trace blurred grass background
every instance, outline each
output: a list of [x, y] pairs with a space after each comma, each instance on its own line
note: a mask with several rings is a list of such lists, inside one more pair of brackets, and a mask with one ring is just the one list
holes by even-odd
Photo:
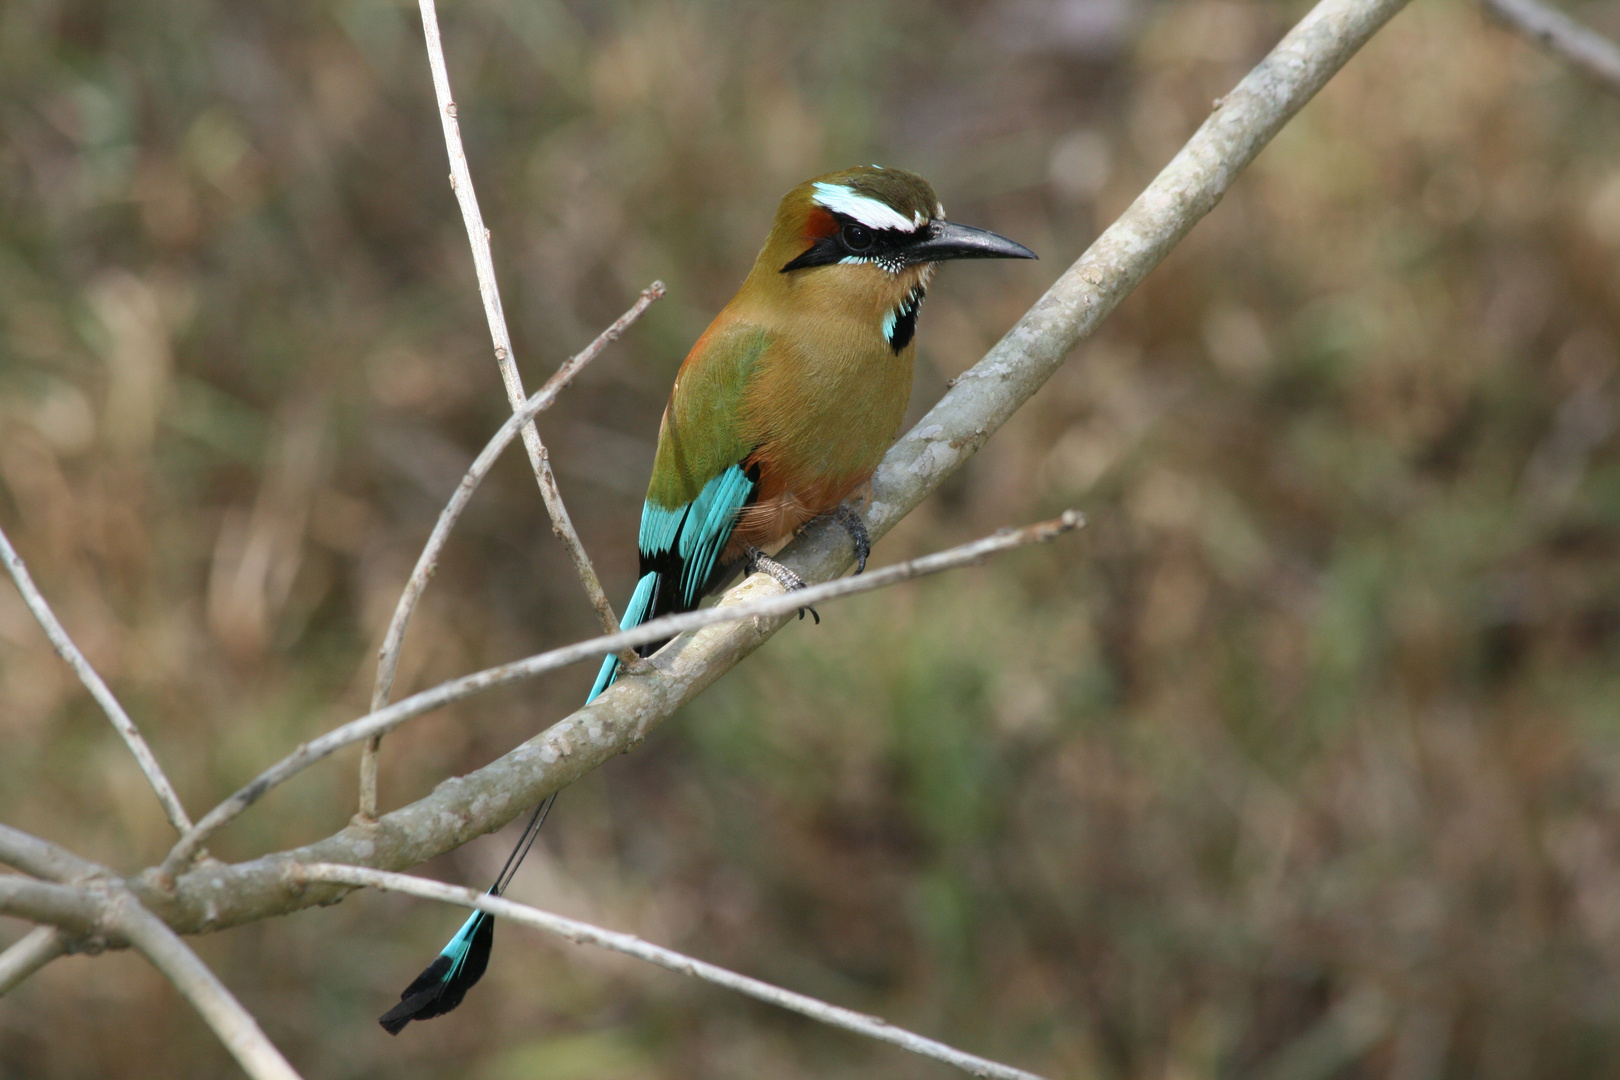
[[[1620, 309], [1620, 104], [1457, 0], [1417, 0], [1279, 137], [1206, 222], [962, 473], [878, 547], [881, 564], [1078, 504], [1093, 521], [1084, 538], [824, 610], [824, 626], [793, 625], [648, 742], [567, 792], [512, 892], [1060, 1078], [1613, 1077], [1620, 1052], [1620, 446], [1614, 433]], [[414, 7], [394, 1], [11, 0], [0, 8], [0, 516], [70, 628], [143, 726], [195, 814], [304, 738], [363, 712], [384, 622], [439, 506], [505, 409], [454, 204]], [[921, 318], [915, 413], [985, 349], [1128, 201], [1306, 6], [1245, 0], [842, 0], [805, 4], [453, 0], [442, 8], [452, 79], [522, 368], [531, 387], [659, 277], [671, 293], [541, 421], [574, 516], [617, 601], [631, 586], [639, 505], [673, 368], [749, 266], [783, 190], [820, 171], [873, 160], [927, 174], [954, 217], [1025, 241], [1043, 262], [948, 267]], [[456, 1014], [387, 1039], [373, 1023], [460, 919], [402, 898], [364, 896], [195, 942], [308, 1078], [935, 1077], [947, 1070], [641, 966], [504, 928], [490, 974]], [[0, 818], [130, 871], [161, 857], [170, 836], [143, 779], [7, 586], [0, 589]], [[591, 616], [517, 452], [478, 496], [416, 618], [399, 692], [591, 634]], [[234, 1075], [215, 1039], [143, 961], [120, 955], [59, 961], [0, 1003], [0, 1076], [79, 1078]], [[501, 753], [577, 705], [592, 675], [583, 667], [423, 719], [385, 744], [383, 802], [394, 807]], [[244, 858], [329, 834], [354, 808], [353, 756], [305, 773], [218, 838], [220, 857]], [[482, 886], [507, 853], [505, 836], [472, 844], [425, 871]], [[1570, 9], [1596, 27], [1620, 33], [1620, 3]]]

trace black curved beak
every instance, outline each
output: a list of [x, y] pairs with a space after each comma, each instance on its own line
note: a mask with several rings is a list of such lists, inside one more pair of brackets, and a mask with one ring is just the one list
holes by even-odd
[[1022, 245], [993, 232], [935, 218], [919, 231], [919, 237], [904, 248], [907, 264], [913, 264], [960, 259], [985, 258], [1006, 258], [1037, 259], [1038, 255]]

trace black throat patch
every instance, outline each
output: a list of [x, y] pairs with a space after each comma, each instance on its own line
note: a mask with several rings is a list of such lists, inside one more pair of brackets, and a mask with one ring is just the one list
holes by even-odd
[[896, 354], [902, 351], [912, 340], [914, 336], [918, 311], [926, 293], [925, 287], [919, 284], [912, 288], [908, 294], [884, 320], [884, 332], [887, 340]]

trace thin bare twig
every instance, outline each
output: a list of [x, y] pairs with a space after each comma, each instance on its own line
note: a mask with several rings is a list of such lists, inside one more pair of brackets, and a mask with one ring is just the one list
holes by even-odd
[[0, 875], [0, 914], [26, 919], [38, 923], [54, 925], [75, 934], [87, 934], [95, 931], [103, 906], [102, 897], [83, 887], [42, 881], [19, 875]]
[[[573, 378], [666, 292], [663, 283], [657, 280], [642, 292], [635, 304], [584, 349], [562, 365], [541, 388], [522, 405], [487, 444], [462, 479], [439, 518], [400, 597], [379, 654], [379, 664], [371, 702], [373, 713], [388, 704], [404, 637], [419, 598], [435, 570], [442, 548], [477, 487], [518, 430], [551, 405]], [[367, 820], [376, 817], [376, 757], [380, 736], [368, 741], [363, 754], [360, 775], [360, 817]], [[549, 456], [542, 447], [542, 460], [548, 463], [542, 483], [555, 490], [555, 481], [549, 470]], [[636, 655], [627, 649], [623, 659], [630, 663]]]
[[[515, 362], [494, 272], [489, 233], [482, 219], [462, 143], [433, 0], [419, 0], [429, 62], [452, 173], [451, 182], [461, 209], [473, 255], [475, 270], [500, 371], [513, 412], [522, 407], [526, 396]], [[524, 443], [556, 533], [562, 538], [605, 633], [613, 633], [619, 623], [553, 484], [549, 490], [544, 478], [549, 468], [537, 430], [532, 423], [523, 428]]]
[[288, 870], [309, 880], [372, 887], [482, 910], [497, 917], [559, 935], [575, 943], [595, 945], [733, 990], [832, 1026], [851, 1031], [951, 1065], [977, 1076], [1006, 1080], [1043, 1080], [1035, 1074], [964, 1052], [893, 1025], [881, 1018], [849, 1010], [757, 980], [648, 942], [633, 935], [608, 930], [500, 898], [414, 876], [343, 865], [324, 863], [292, 866]]
[[34, 583], [22, 559], [4, 533], [0, 529], [0, 554], [25, 603], [44, 630], [55, 650], [74, 671], [124, 740], [153, 789], [172, 825], [182, 836], [193, 826], [179, 798], [135, 724], [71, 639]]
[[67, 952], [66, 938], [55, 926], [40, 924], [0, 954], [0, 998], [5, 995], [51, 961]]
[[[493, 266], [489, 231], [483, 223], [459, 131], [456, 106], [453, 99], [433, 0], [419, 0], [427, 53], [451, 170], [451, 184], [462, 213], [473, 257], [475, 271], [500, 374], [514, 414], [524, 406], [525, 395], [521, 377], [516, 365]], [[532, 421], [522, 426], [523, 441], [555, 534], [564, 544], [605, 634], [618, 629], [618, 620], [567, 511], [538, 431]], [[372, 740], [363, 751], [360, 771], [358, 819], [375, 820], [378, 741]], [[386, 702], [387, 690], [373, 696], [373, 709]], [[623, 320], [610, 330], [614, 338], [629, 322]]]
[[1610, 92], [1620, 94], [1620, 46], [1560, 11], [1537, 0], [1484, 0], [1485, 7], [1502, 21], [1584, 71]]
[[107, 875], [106, 869], [95, 863], [84, 859], [54, 844], [6, 825], [0, 824], [0, 862], [37, 878], [60, 883], [76, 883], [93, 877]]
[[42, 925], [36, 927], [0, 954], [0, 997], [4, 997], [31, 976], [67, 951], [65, 935], [54, 926]]
[[252, 1080], [300, 1080], [299, 1075], [264, 1034], [256, 1021], [198, 956], [161, 920], [141, 906], [126, 890], [108, 902], [104, 921], [108, 928], [125, 938], [165, 976], [202, 1017]]
[[[419, 715], [468, 696], [625, 648], [673, 637], [689, 631], [728, 622], [787, 615], [815, 603], [889, 586], [912, 578], [968, 565], [992, 554], [1051, 539], [1084, 523], [1082, 515], [1072, 510], [1053, 520], [1011, 530], [897, 565], [751, 601], [732, 602], [653, 620], [627, 631], [606, 635], [452, 680], [356, 720], [304, 744], [206, 814], [195, 828], [174, 846], [159, 873], [171, 879], [184, 869], [200, 845], [264, 794], [308, 766], [345, 746], [383, 734]], [[762, 583], [771, 580], [755, 574]]]

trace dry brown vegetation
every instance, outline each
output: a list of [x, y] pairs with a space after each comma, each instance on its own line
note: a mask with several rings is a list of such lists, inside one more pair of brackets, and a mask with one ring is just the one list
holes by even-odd
[[[1079, 504], [1093, 522], [1086, 539], [823, 610], [825, 625], [791, 627], [632, 754], [569, 789], [511, 894], [849, 1005], [1053, 1076], [1117, 1078], [1610, 1077], [1620, 1056], [1620, 373], [1620, 103], [1456, 0], [1420, 0], [1391, 24], [1268, 149], [1207, 221], [963, 472], [876, 550], [881, 563]], [[414, 9], [382, 0], [287, 4], [17, 0], [0, 7], [0, 517], [76, 637], [136, 717], [194, 811], [212, 804], [300, 740], [365, 711], [376, 643], [436, 510], [505, 412], [446, 171]], [[1027, 242], [1044, 262], [947, 268], [921, 317], [917, 412], [984, 350], [1135, 193], [1302, 9], [1230, 0], [764, 4], [474, 0], [441, 10], [464, 134], [494, 243], [517, 354], [531, 386], [659, 277], [671, 293], [541, 421], [574, 516], [617, 602], [630, 585], [640, 499], [673, 367], [751, 262], [780, 192], [812, 173], [872, 159], [929, 175], [954, 216]], [[398, 897], [364, 896], [194, 942], [308, 1077], [934, 1077], [942, 1069], [663, 974], [505, 928], [488, 977], [456, 1014], [388, 1039], [373, 1023], [460, 917]], [[160, 859], [172, 835], [135, 766], [7, 587], [0, 587], [0, 818], [125, 870]], [[416, 618], [399, 675], [400, 692], [593, 633], [594, 621], [516, 453], [476, 500]], [[106, 1078], [224, 1074], [225, 1053], [158, 975], [133, 956], [58, 961], [0, 1003], [0, 1076]], [[385, 808], [489, 760], [578, 704], [592, 677], [584, 667], [419, 720], [385, 746]], [[353, 754], [275, 792], [210, 845], [225, 859], [327, 835], [354, 810]], [[502, 837], [471, 845], [427, 871], [482, 885], [506, 853]], [[1613, 2], [1577, 14], [1620, 32]]]

